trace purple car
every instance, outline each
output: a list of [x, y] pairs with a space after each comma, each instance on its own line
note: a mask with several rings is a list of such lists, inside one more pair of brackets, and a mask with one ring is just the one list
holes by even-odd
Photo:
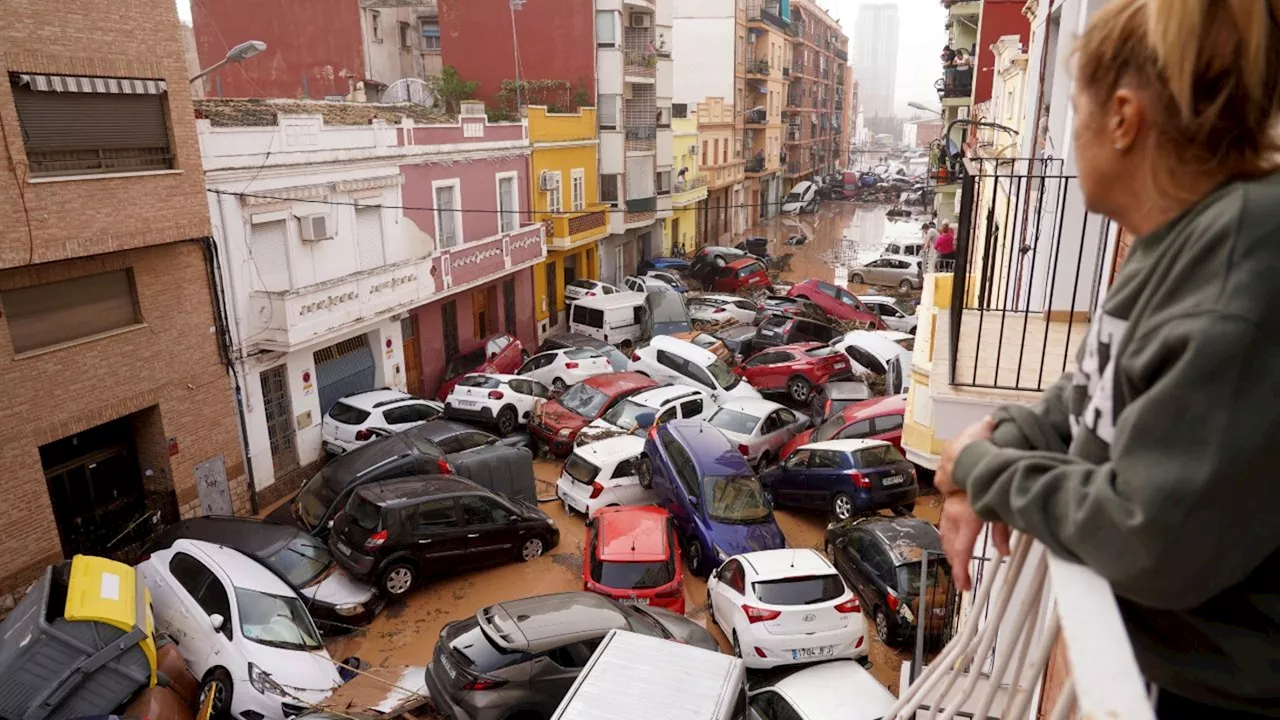
[[685, 559], [691, 572], [705, 576], [731, 556], [748, 552], [784, 548], [786, 541], [774, 518], [771, 507], [756, 475], [741, 453], [718, 429], [706, 422], [693, 420], [675, 420], [650, 428], [637, 473], [642, 486], [653, 489], [659, 498], [658, 504], [670, 513], [680, 537]]

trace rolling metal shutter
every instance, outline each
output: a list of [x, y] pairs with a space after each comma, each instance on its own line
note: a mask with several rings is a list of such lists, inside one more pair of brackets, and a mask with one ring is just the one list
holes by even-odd
[[381, 215], [382, 207], [360, 207], [355, 210], [356, 219], [358, 259], [360, 269], [365, 270], [380, 267], [385, 264], [385, 257], [382, 232], [382, 219]]
[[270, 292], [287, 291], [290, 286], [287, 253], [286, 221], [280, 220], [272, 222], [254, 224], [251, 231], [250, 242], [250, 256], [253, 271], [251, 281], [254, 285], [261, 285], [262, 290]]
[[326, 415], [334, 403], [344, 396], [374, 389], [375, 374], [374, 365], [374, 356], [366, 335], [359, 335], [313, 352], [321, 413]]

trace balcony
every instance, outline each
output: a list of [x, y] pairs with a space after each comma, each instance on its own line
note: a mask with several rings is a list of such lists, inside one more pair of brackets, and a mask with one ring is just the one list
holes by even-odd
[[833, 52], [836, 58], [842, 62], [847, 63], [849, 58], [846, 50], [837, 47]]
[[788, 32], [791, 24], [781, 17], [780, 0], [748, 0], [747, 9], [748, 22], [764, 23], [772, 26], [782, 32]]
[[672, 206], [678, 208], [688, 206], [706, 198], [708, 193], [708, 182], [706, 177], [701, 175], [691, 178], [677, 179], [672, 197]]
[[656, 150], [657, 125], [635, 126], [628, 125], [625, 129], [625, 149], [629, 152], [651, 152]]
[[630, 78], [652, 79], [656, 77], [656, 70], [659, 59], [659, 49], [655, 43], [655, 34], [653, 28], [637, 28], [627, 27], [624, 31], [624, 75]]
[[961, 69], [957, 68], [944, 68], [944, 76], [935, 82], [935, 88], [944, 104], [949, 100], [953, 101], [962, 100], [966, 105], [972, 95], [973, 72], [972, 68]]
[[745, 164], [745, 174], [749, 176], [758, 176], [765, 173], [766, 159], [762, 156], [757, 156], [747, 160]]
[[982, 10], [982, 4], [981, 0], [941, 0], [943, 7], [947, 9], [950, 17], [976, 17], [980, 15]]
[[657, 206], [656, 196], [652, 197], [632, 199], [628, 199], [625, 204], [626, 213], [638, 213], [655, 211]]
[[551, 229], [547, 241], [548, 250], [567, 250], [609, 235], [609, 206], [599, 205], [580, 212], [558, 214], [550, 217]]
[[732, 183], [741, 181], [744, 176], [744, 161], [739, 159], [718, 165], [705, 165], [700, 169], [706, 177], [709, 189], [716, 189]]
[[758, 107], [744, 112], [744, 123], [746, 126], [763, 128], [767, 123], [767, 109], [764, 107]]
[[751, 76], [769, 77], [771, 70], [769, 60], [761, 58], [762, 59], [749, 59], [746, 68], [746, 75]]

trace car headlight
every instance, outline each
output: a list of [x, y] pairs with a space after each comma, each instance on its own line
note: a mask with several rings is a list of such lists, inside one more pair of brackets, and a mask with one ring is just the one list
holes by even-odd
[[727, 561], [728, 555], [717, 545], [713, 545], [714, 552], [718, 563], [722, 564]]
[[544, 519], [544, 522], [548, 525], [554, 528], [555, 527], [555, 523], [553, 519], [549, 517]]
[[571, 434], [571, 430], [568, 428], [563, 428], [558, 431], [557, 435], [560, 437], [567, 437]]
[[363, 605], [359, 603], [348, 603], [335, 606], [335, 612], [340, 615], [348, 617], [358, 615], [364, 612], [365, 609]]
[[267, 673], [253, 663], [248, 663], [248, 673], [251, 686], [258, 692], [265, 695], [268, 694], [283, 698], [289, 697], [285, 690]]

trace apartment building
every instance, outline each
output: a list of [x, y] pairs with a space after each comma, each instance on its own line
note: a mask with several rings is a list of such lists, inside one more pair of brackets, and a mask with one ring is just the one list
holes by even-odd
[[131, 559], [157, 525], [201, 513], [245, 514], [254, 508], [240, 443], [233, 390], [221, 348], [225, 330], [209, 261], [213, 248], [179, 24], [172, 1], [140, 0], [124, 4], [90, 0], [50, 11], [47, 2], [8, 2], [0, 36], [5, 83], [0, 83], [0, 167], [0, 299], [0, 359], [6, 367], [0, 389], [0, 463], [6, 470], [3, 550], [0, 554], [0, 613], [50, 564], [84, 551]]
[[787, 186], [843, 169], [847, 163], [847, 139], [845, 133], [851, 111], [847, 103], [848, 71], [848, 38], [839, 25], [827, 12], [811, 0], [793, 0], [789, 30], [792, 46], [790, 81], [784, 115], [784, 150], [787, 158], [784, 175]]
[[782, 171], [786, 155], [783, 143], [783, 110], [787, 100], [791, 71], [790, 7], [784, 8], [781, 0], [748, 0], [747, 11], [748, 20], [745, 106], [743, 110], [744, 120], [743, 151], [745, 159], [745, 196], [750, 206], [748, 212], [753, 221], [766, 219], [778, 215], [782, 194]]
[[690, 114], [686, 105], [673, 105], [673, 157], [676, 170], [672, 198], [673, 216], [665, 221], [663, 255], [670, 255], [676, 248], [688, 253], [701, 245], [700, 218], [708, 195], [707, 180], [701, 169], [700, 160], [701, 146], [696, 108]]
[[222, 0], [191, 3], [196, 50], [201, 68], [219, 62], [234, 45], [250, 40], [264, 41], [268, 48], [256, 57], [208, 76], [202, 83], [203, 97], [316, 99], [403, 102], [422, 89], [395, 83], [401, 79], [421, 80], [441, 73], [441, 28], [436, 0], [279, 0], [268, 4], [252, 0]]

